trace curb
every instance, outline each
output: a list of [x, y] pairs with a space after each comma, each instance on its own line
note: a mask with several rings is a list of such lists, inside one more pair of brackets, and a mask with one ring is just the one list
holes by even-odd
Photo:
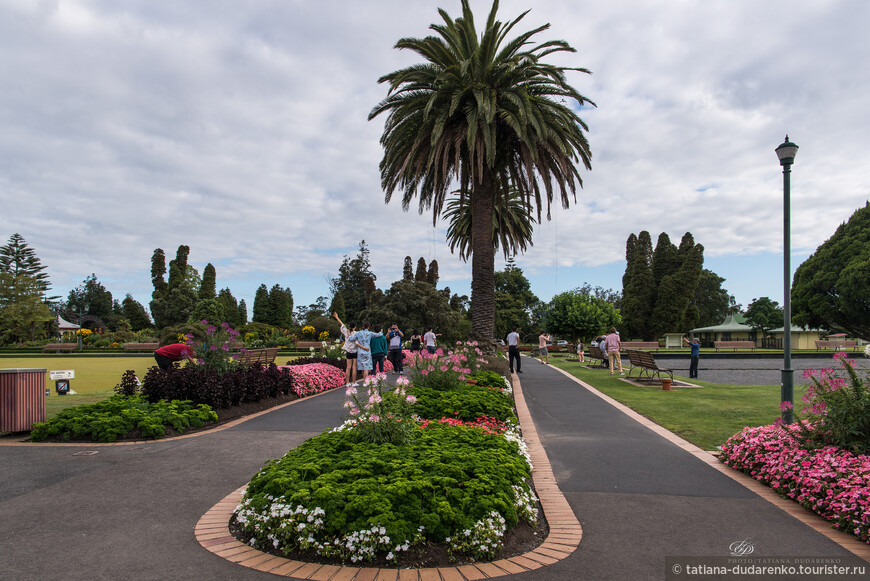
[[558, 562], [573, 554], [582, 539], [582, 528], [573, 511], [559, 488], [525, 401], [518, 376], [514, 373], [511, 378], [518, 418], [533, 465], [532, 477], [536, 493], [549, 526], [549, 534], [542, 544], [530, 552], [489, 563], [479, 563], [454, 567], [411, 569], [381, 568], [363, 568], [300, 562], [264, 553], [240, 542], [231, 535], [228, 527], [229, 521], [247, 486], [234, 490], [202, 516], [194, 530], [195, 538], [204, 548], [218, 556], [248, 568], [296, 579], [307, 579], [323, 581], [474, 581], [535, 570]]

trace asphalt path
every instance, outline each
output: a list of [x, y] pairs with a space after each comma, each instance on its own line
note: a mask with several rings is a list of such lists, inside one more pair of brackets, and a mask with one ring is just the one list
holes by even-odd
[[[335, 390], [268, 413], [229, 429], [184, 439], [119, 446], [0, 446], [0, 578], [13, 580], [174, 579], [273, 579], [272, 575], [241, 567], [204, 550], [194, 538], [194, 525], [205, 512], [232, 491], [248, 482], [266, 460], [279, 457], [306, 439], [341, 423], [343, 390]], [[577, 551], [563, 561], [536, 571], [504, 578], [544, 580], [608, 579], [664, 579], [665, 556], [727, 556], [730, 544], [750, 538], [758, 556], [849, 555], [847, 551], [635, 421], [556, 370], [525, 357], [521, 379], [528, 405], [560, 486], [583, 527], [583, 539]]]

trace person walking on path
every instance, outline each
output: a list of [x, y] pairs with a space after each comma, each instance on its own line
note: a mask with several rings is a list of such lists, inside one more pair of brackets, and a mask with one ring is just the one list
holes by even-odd
[[379, 337], [377, 334], [382, 332], [382, 327], [378, 325], [374, 327], [374, 331], [375, 335], [372, 338], [370, 343], [373, 366], [373, 370], [376, 373], [385, 373], [385, 360], [387, 356], [388, 349], [387, 344], [387, 340], [382, 333]]
[[341, 320], [335, 311], [332, 316], [340, 323], [340, 331], [344, 338], [343, 348], [346, 352], [346, 380], [348, 386], [356, 382], [358, 349], [356, 345], [350, 338], [356, 331], [354, 322], [351, 322], [349, 328]]
[[384, 335], [381, 333], [374, 333], [369, 330], [370, 323], [364, 320], [363, 329], [358, 331], [352, 335], [350, 339], [354, 342], [358, 348], [357, 355], [357, 368], [362, 374], [362, 379], [365, 380], [372, 369], [371, 338]]
[[620, 336], [614, 327], [611, 327], [605, 338], [605, 341], [610, 370], [610, 375], [614, 375], [614, 362], [618, 363], [618, 370], [620, 375], [624, 375], [620, 353], [621, 345]]
[[582, 363], [585, 362], [584, 346], [581, 338], [577, 338], [576, 352], [578, 357], [578, 361]]
[[433, 332], [433, 328], [429, 326], [427, 333], [424, 334], [423, 338], [425, 342], [427, 351], [431, 354], [435, 355], [437, 347], [437, 335]]
[[698, 378], [698, 366], [700, 354], [700, 344], [698, 339], [694, 338], [690, 341], [683, 337], [683, 341], [689, 345], [691, 350], [690, 357], [689, 378]]
[[174, 363], [187, 358], [195, 362], [195, 353], [192, 347], [183, 343], [176, 343], [163, 346], [154, 351], [154, 357], [157, 364], [161, 370], [167, 371], [172, 368]]
[[398, 328], [397, 324], [393, 323], [388, 333], [387, 338], [389, 342], [389, 359], [393, 366], [394, 371], [403, 376], [403, 362], [404, 356], [402, 350], [402, 339], [404, 335]]
[[508, 354], [509, 356], [510, 372], [514, 374], [514, 361], [516, 361], [516, 372], [521, 374], [521, 362], [519, 350], [519, 338], [518, 327], [515, 326], [512, 332], [507, 335]]
[[422, 338], [418, 332], [416, 328], [412, 332], [410, 349], [412, 353], [419, 353], [422, 349]]
[[541, 361], [542, 364], [548, 364], [548, 343], [551, 339], [551, 336], [547, 334], [542, 330], [539, 336], [539, 349]]

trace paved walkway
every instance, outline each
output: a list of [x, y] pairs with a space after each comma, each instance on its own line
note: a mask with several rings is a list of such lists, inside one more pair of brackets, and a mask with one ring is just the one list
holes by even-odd
[[[91, 579], [275, 579], [273, 575], [242, 567], [204, 550], [195, 539], [194, 527], [203, 514], [232, 491], [245, 484], [264, 462], [341, 421], [343, 390], [337, 390], [286, 406], [222, 431], [172, 441], [110, 446], [84, 445], [0, 445], [0, 500], [2, 577], [16, 580]], [[582, 525], [584, 535], [578, 549], [566, 559], [537, 570], [502, 578], [553, 580], [664, 579], [666, 556], [727, 556], [732, 542], [749, 539], [755, 549], [754, 556], [851, 556], [846, 549], [755, 494], [700, 457], [703, 452], [679, 446], [641, 423], [556, 369], [525, 358], [521, 378], [525, 400], [560, 487]]]

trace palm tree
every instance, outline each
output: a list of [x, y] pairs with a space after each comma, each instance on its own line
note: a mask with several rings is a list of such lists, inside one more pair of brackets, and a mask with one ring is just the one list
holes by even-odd
[[[534, 219], [530, 205], [512, 188], [508, 195], [504, 206], [495, 206], [492, 218], [492, 240], [495, 252], [502, 247], [506, 259], [523, 252], [533, 244], [532, 239]], [[473, 243], [472, 228], [472, 213], [467, 197], [458, 191], [453, 194], [459, 194], [447, 201], [443, 216], [448, 223], [447, 241], [453, 253], [458, 247], [460, 258], [465, 262], [472, 254]]]
[[572, 70], [588, 73], [587, 69], [555, 66], [541, 62], [544, 57], [557, 52], [576, 52], [566, 42], [554, 40], [536, 44], [530, 39], [550, 27], [546, 24], [506, 41], [507, 35], [528, 11], [506, 24], [496, 20], [498, 1], [494, 1], [484, 30], [478, 37], [468, 0], [462, 0], [462, 17], [455, 19], [439, 8], [443, 23], [429, 26], [438, 36], [399, 39], [396, 48], [413, 50], [427, 61], [382, 76], [378, 81], [389, 83], [389, 95], [370, 112], [369, 120], [388, 111], [381, 143], [385, 149], [380, 168], [386, 203], [400, 190], [405, 211], [415, 197], [419, 197], [419, 212], [431, 209], [436, 223], [454, 179], [458, 182], [462, 202], [470, 205], [472, 216], [472, 331], [478, 340], [492, 341], [494, 330], [494, 252], [492, 218], [495, 207], [506, 208], [511, 184], [530, 207], [534, 201], [539, 222], [545, 198], [548, 217], [556, 188], [563, 207], [569, 207], [569, 194], [576, 198], [576, 186], [583, 184], [574, 162], [580, 161], [589, 170], [591, 154], [584, 133], [588, 129], [566, 100], [595, 106], [566, 82], [565, 71]]

